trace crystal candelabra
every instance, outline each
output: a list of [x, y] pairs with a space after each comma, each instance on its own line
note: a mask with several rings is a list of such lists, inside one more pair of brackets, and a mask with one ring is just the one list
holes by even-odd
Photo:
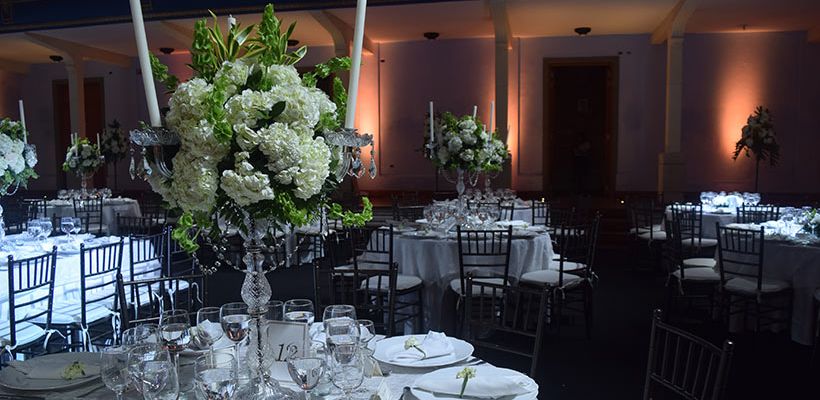
[[466, 203], [464, 197], [464, 193], [466, 189], [465, 180], [473, 187], [477, 184], [479, 173], [466, 171], [460, 168], [456, 170], [456, 175], [452, 176], [449, 170], [439, 168], [439, 174], [442, 175], [449, 183], [455, 183], [458, 195], [457, 208], [457, 222], [460, 224], [464, 222], [465, 218], [465, 213]]

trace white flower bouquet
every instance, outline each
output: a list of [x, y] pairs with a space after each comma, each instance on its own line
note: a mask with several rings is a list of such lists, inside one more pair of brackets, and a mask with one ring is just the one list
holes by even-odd
[[434, 129], [434, 139], [432, 144], [430, 157], [435, 165], [443, 169], [468, 171], [475, 172], [481, 170], [486, 158], [486, 144], [490, 137], [481, 124], [478, 118], [467, 115], [460, 117], [448, 112], [444, 112], [435, 118]]
[[494, 131], [490, 137], [485, 146], [484, 154], [480, 157], [485, 160], [481, 169], [486, 172], [497, 172], [502, 170], [504, 163], [510, 156], [506, 143], [499, 139], [496, 133]]
[[98, 170], [104, 163], [104, 158], [101, 153], [98, 145], [90, 142], [87, 138], [80, 138], [75, 140], [73, 144], [68, 147], [66, 154], [65, 161], [62, 167], [65, 172], [73, 172], [79, 176], [92, 174]]
[[[314, 218], [327, 203], [327, 197], [340, 183], [333, 171], [339, 163], [340, 149], [326, 142], [324, 136], [340, 127], [340, 117], [344, 117], [345, 89], [337, 77], [334, 82], [334, 100], [316, 87], [317, 80], [350, 66], [349, 58], [334, 58], [301, 77], [294, 66], [306, 53], [307, 47], [288, 52], [287, 42], [293, 30], [292, 24], [286, 33], [280, 32], [280, 22], [274, 15], [272, 6], [268, 4], [254, 37], [254, 25], [244, 28], [234, 24], [224, 38], [216, 24], [210, 29], [202, 19], [195, 24], [195, 37], [191, 52], [194, 77], [183, 84], [167, 73], [167, 68], [154, 58], [154, 75], [172, 91], [166, 121], [167, 128], [179, 135], [180, 147], [173, 159], [173, 175], [170, 180], [153, 173], [148, 181], [170, 206], [179, 208], [183, 213], [174, 236], [191, 252], [198, 247], [190, 236], [191, 232], [206, 228], [213, 234], [219, 234], [221, 229], [216, 215], [242, 230], [247, 228], [247, 220], [266, 220], [276, 225], [304, 225]], [[369, 212], [370, 203], [365, 201], [365, 215]], [[330, 213], [339, 212], [339, 208], [332, 208]], [[348, 221], [356, 216], [346, 215]]]
[[29, 179], [35, 179], [38, 177], [33, 168], [38, 163], [35, 146], [24, 143], [24, 129], [21, 123], [4, 118], [0, 122], [0, 193], [5, 193], [12, 186], [21, 186], [26, 187]]
[[120, 123], [114, 119], [100, 135], [100, 150], [107, 163], [114, 163], [124, 158], [128, 152], [129, 146], [129, 142], [121, 127]]
[[768, 160], [771, 166], [776, 165], [779, 159], [779, 151], [780, 147], [775, 134], [770, 111], [762, 106], [758, 106], [753, 114], [748, 117], [747, 124], [742, 129], [742, 135], [740, 140], [736, 143], [735, 150], [733, 154], [733, 160], [736, 160], [742, 152], [748, 157], [753, 157], [759, 161], [764, 161]]

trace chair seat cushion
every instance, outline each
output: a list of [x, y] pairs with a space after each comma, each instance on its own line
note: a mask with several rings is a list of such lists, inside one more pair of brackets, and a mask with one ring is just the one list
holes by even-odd
[[[499, 285], [504, 285], [504, 278], [474, 278], [474, 282], [489, 283]], [[451, 289], [461, 296], [465, 295], [461, 289], [461, 279], [453, 279], [450, 284]], [[473, 291], [476, 295], [476, 291], [480, 290], [480, 287], [475, 287], [477, 288]], [[500, 289], [498, 295], [502, 295]], [[488, 291], [488, 289], [484, 289]]]
[[[702, 267], [691, 267], [689, 268], [685, 268], [684, 274], [684, 281], [711, 281], [716, 282], [720, 281], [720, 277], [718, 273], [712, 268]], [[681, 279], [681, 270], [677, 270], [672, 273], [677, 279]]]
[[[32, 323], [26, 322], [20, 322], [15, 325], [16, 335], [16, 346], [24, 346], [35, 342], [45, 335], [45, 330], [42, 328]], [[10, 323], [8, 320], [0, 321], [0, 346], [11, 345], [10, 327]]]
[[[563, 272], [574, 271], [584, 270], [587, 266], [583, 263], [568, 261], [564, 261], [563, 266]], [[551, 260], [550, 262], [549, 269], [557, 271], [561, 269], [561, 264], [559, 260]]]
[[[396, 281], [396, 290], [402, 291], [422, 285], [422, 281], [419, 277], [410, 275], [404, 275], [398, 274]], [[361, 288], [369, 288], [372, 290], [389, 291], [389, 280], [387, 276], [374, 276], [363, 282]]]
[[650, 230], [654, 232], [659, 232], [663, 231], [663, 228], [661, 224], [656, 224], [651, 226], [651, 230], [649, 226], [634, 227], [629, 230], [630, 235], [631, 234], [635, 234], [646, 233], [650, 231]]
[[[82, 306], [79, 302], [75, 304], [69, 304], [55, 307], [52, 316], [52, 324], [61, 325], [81, 324], [82, 320]], [[102, 320], [112, 315], [112, 312], [106, 307], [99, 303], [88, 305], [86, 312], [86, 321], [89, 325], [94, 322]], [[35, 321], [39, 323], [45, 323], [45, 315]]]
[[[745, 294], [754, 294], [758, 292], [757, 287], [757, 281], [753, 279], [743, 277], [739, 277], [728, 280], [724, 287], [727, 291]], [[765, 293], [773, 293], [789, 289], [791, 286], [788, 282], [779, 280], [767, 279], [763, 279], [760, 292]]]
[[682, 245], [685, 247], [691, 247], [704, 248], [713, 247], [717, 246], [717, 239], [708, 238], [704, 238], [692, 240], [691, 238], [687, 239], [682, 239]]
[[690, 258], [682, 260], [685, 267], [706, 268], [714, 268], [716, 265], [716, 260], [712, 258]]
[[643, 240], [657, 240], [661, 241], [666, 240], [666, 232], [662, 231], [658, 231], [660, 232], [646, 232], [638, 234], [638, 238], [642, 239]]
[[[524, 283], [528, 283], [551, 286], [558, 286], [561, 275], [560, 271], [550, 270], [541, 270], [537, 271], [533, 271], [525, 273], [521, 276], [520, 281]], [[562, 283], [563, 287], [569, 287], [577, 285], [582, 279], [580, 276], [564, 273], [562, 278], [563, 282]]]

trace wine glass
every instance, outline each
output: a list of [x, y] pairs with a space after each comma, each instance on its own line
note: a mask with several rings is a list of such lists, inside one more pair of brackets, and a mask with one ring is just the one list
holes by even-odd
[[265, 319], [269, 321], [283, 321], [284, 315], [284, 303], [279, 300], [270, 300], [267, 305], [267, 311], [264, 316]]
[[223, 337], [224, 333], [221, 325], [220, 314], [220, 308], [216, 307], [204, 307], [197, 311], [197, 318], [196, 335], [198, 340], [203, 344], [208, 346], [210, 356], [213, 357], [214, 352], [213, 345]]
[[307, 299], [292, 299], [284, 302], [284, 321], [301, 322], [309, 325], [314, 322], [314, 306], [312, 301]]
[[71, 231], [73, 230], [74, 226], [74, 221], [72, 217], [61, 217], [60, 222], [60, 228], [61, 232], [68, 236], [68, 239], [70, 242], [71, 238]]
[[187, 348], [191, 339], [190, 334], [190, 322], [187, 310], [172, 309], [162, 313], [160, 318], [159, 329], [160, 337], [162, 345], [168, 352], [174, 355], [174, 364], [178, 366], [179, 353]]
[[248, 334], [251, 317], [248, 312], [248, 306], [244, 303], [238, 302], [224, 304], [220, 309], [220, 320], [225, 336], [234, 343], [234, 356], [238, 361], [238, 351], [237, 347], [240, 342], [244, 341]]
[[39, 235], [39, 239], [44, 240], [50, 236], [53, 231], [53, 224], [51, 218], [41, 218], [40, 221], [41, 230]]
[[81, 219], [77, 217], [72, 217], [73, 223], [73, 228], [71, 229], [71, 233], [74, 234], [79, 234], [82, 230], [83, 226], [82, 221]]
[[42, 229], [39, 219], [32, 219], [27, 222], [26, 232], [28, 236], [32, 239], [38, 239], [41, 233]]
[[355, 320], [356, 318], [356, 312], [355, 308], [351, 305], [329, 305], [324, 309], [323, 316], [323, 320], [325, 327], [327, 326], [326, 322], [332, 319], [346, 317]]
[[333, 384], [344, 392], [346, 398], [352, 398], [351, 393], [362, 384], [364, 379], [364, 363], [357, 350], [357, 346], [354, 345], [349, 347], [337, 347], [332, 352], [333, 374], [332, 378]]
[[142, 387], [145, 400], [176, 400], [179, 395], [179, 382], [177, 370], [173, 362], [169, 360], [159, 361], [160, 360], [143, 361], [142, 372]]
[[292, 379], [305, 393], [305, 398], [309, 399], [313, 397], [309, 393], [319, 384], [320, 379], [324, 373], [325, 364], [322, 358], [316, 357], [292, 357], [287, 359], [287, 363], [288, 371]]
[[158, 331], [158, 326], [154, 324], [144, 324], [130, 328], [122, 332], [121, 339], [121, 345], [127, 348], [132, 348], [135, 346], [143, 344], [154, 344], [158, 343], [159, 336]]
[[103, 382], [107, 388], [115, 392], [117, 400], [122, 400], [122, 396], [130, 380], [128, 369], [128, 353], [126, 348], [118, 346], [114, 346], [101, 349], [101, 361], [100, 374]]
[[348, 317], [337, 317], [324, 321], [325, 325], [326, 342], [329, 350], [334, 354], [339, 348], [343, 355], [346, 351], [349, 353], [354, 350], [344, 350], [347, 349], [358, 349], [360, 334], [359, 327], [356, 319]]
[[128, 371], [135, 388], [138, 392], [143, 393], [143, 373], [146, 362], [153, 361], [170, 361], [170, 354], [156, 344], [141, 344], [135, 346], [129, 350], [127, 365]]
[[233, 398], [238, 385], [237, 368], [236, 358], [231, 354], [223, 351], [215, 352], [210, 355], [204, 355], [197, 358], [194, 365], [194, 373], [195, 391], [198, 399], [217, 400], [227, 400]]
[[372, 320], [362, 319], [357, 320], [359, 331], [359, 343], [362, 348], [367, 348], [368, 343], [374, 338], [376, 334], [375, 325]]

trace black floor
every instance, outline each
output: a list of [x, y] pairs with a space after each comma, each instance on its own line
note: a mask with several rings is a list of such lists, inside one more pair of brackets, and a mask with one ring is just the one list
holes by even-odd
[[[545, 340], [535, 378], [540, 385], [541, 399], [640, 399], [642, 395], [652, 309], [665, 306], [664, 277], [660, 274], [632, 269], [635, 255], [626, 250], [613, 247], [599, 251], [598, 269], [600, 280], [595, 293], [594, 326], [592, 340], [585, 339], [583, 323], [563, 327], [560, 336], [550, 332]], [[727, 395], [729, 399], [820, 399], [820, 369], [810, 370], [811, 348], [793, 343], [785, 333], [752, 335], [731, 335], [736, 347]], [[283, 299], [313, 296], [312, 275], [308, 267], [272, 272], [269, 276], [275, 298]], [[243, 274], [232, 272], [220, 272], [210, 280], [209, 292], [212, 305], [239, 300], [239, 288]], [[691, 320], [674, 324], [696, 333], [719, 345], [728, 336], [720, 323], [703, 323]], [[491, 363], [524, 371], [529, 369], [528, 362], [514, 357], [495, 356], [487, 358]]]

